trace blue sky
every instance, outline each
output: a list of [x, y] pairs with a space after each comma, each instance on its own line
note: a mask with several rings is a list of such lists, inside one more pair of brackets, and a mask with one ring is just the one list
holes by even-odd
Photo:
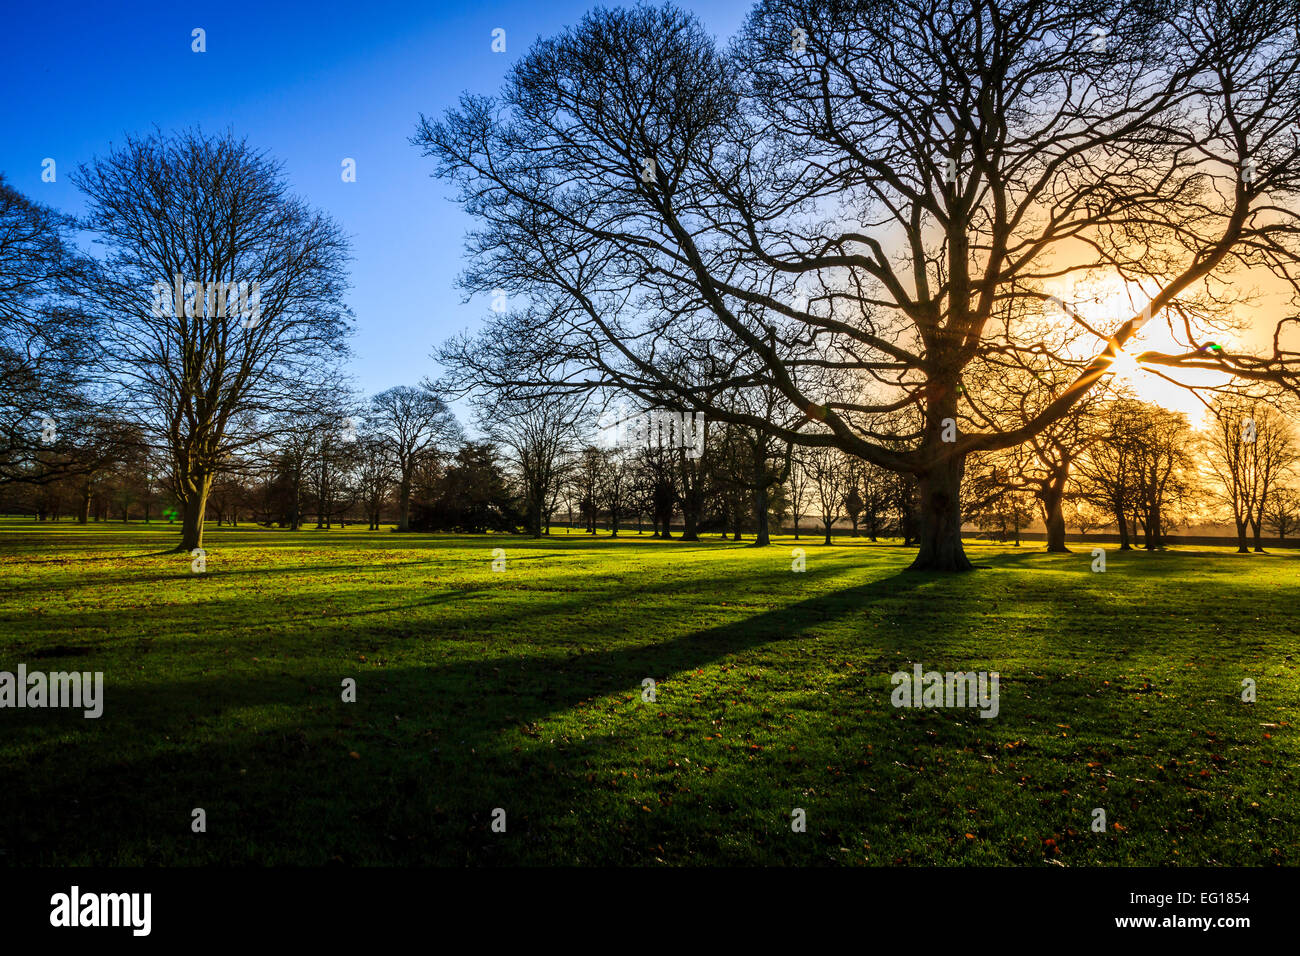
[[[431, 164], [408, 142], [420, 113], [439, 114], [464, 92], [495, 93], [508, 69], [537, 39], [578, 21], [591, 2], [363, 3], [326, 1], [310, 3], [131, 3], [13, 4], [6, 10], [0, 104], [0, 169], [21, 192], [69, 213], [82, 211], [81, 196], [67, 178], [77, 165], [121, 142], [126, 133], [200, 125], [206, 130], [232, 129], [282, 161], [293, 190], [336, 218], [353, 241], [352, 288], [348, 300], [358, 320], [351, 371], [359, 388], [371, 394], [398, 384], [413, 384], [437, 369], [429, 356], [435, 343], [482, 320], [488, 301], [463, 302], [454, 282], [461, 268], [462, 238], [470, 222], [449, 199], [447, 186], [430, 178]], [[687, 4], [720, 39], [733, 35], [751, 4], [746, 0], [709, 0]], [[357, 160], [357, 182], [342, 183], [340, 165], [345, 156]], [[57, 162], [57, 182], [41, 182], [41, 163], [47, 156]], [[193, 28], [206, 30], [206, 53], [191, 52]], [[492, 30], [506, 30], [506, 53], [491, 52]]]

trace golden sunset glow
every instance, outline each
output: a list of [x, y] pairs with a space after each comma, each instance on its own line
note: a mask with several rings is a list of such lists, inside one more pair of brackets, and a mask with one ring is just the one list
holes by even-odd
[[[1176, 354], [1188, 351], [1188, 344], [1174, 337], [1165, 315], [1157, 314], [1144, 324], [1129, 340], [1113, 362], [1109, 379], [1118, 385], [1129, 387], [1138, 398], [1187, 415], [1193, 427], [1201, 424], [1207, 412], [1206, 406], [1192, 389], [1223, 385], [1231, 379], [1225, 374], [1202, 370], [1175, 370], [1143, 365], [1134, 357], [1148, 350]], [[1151, 298], [1137, 283], [1126, 282], [1115, 275], [1068, 284], [1052, 291], [1063, 304], [1060, 318], [1068, 323], [1072, 312], [1101, 336], [1112, 334], [1125, 322], [1141, 311]], [[1080, 357], [1096, 355], [1105, 347], [1105, 338], [1084, 336], [1072, 351]]]

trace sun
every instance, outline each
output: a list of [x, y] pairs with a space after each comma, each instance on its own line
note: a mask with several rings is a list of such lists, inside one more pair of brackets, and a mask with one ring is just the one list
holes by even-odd
[[[1231, 379], [1227, 374], [1201, 370], [1172, 370], [1143, 365], [1134, 357], [1147, 350], [1177, 354], [1188, 351], [1187, 344], [1176, 339], [1164, 318], [1158, 314], [1143, 324], [1115, 357], [1107, 374], [1107, 380], [1132, 392], [1141, 400], [1186, 414], [1193, 425], [1201, 423], [1207, 413], [1206, 404], [1192, 389], [1221, 386]], [[1111, 275], [1080, 280], [1055, 292], [1067, 314], [1072, 312], [1098, 334], [1097, 338], [1088, 338], [1079, 346], [1094, 355], [1106, 347], [1104, 336], [1112, 334], [1126, 321], [1141, 314], [1152, 298], [1139, 284]]]
[[1109, 373], [1119, 380], [1132, 384], [1138, 381], [1142, 368], [1135, 358], [1125, 350], [1120, 350], [1113, 359]]

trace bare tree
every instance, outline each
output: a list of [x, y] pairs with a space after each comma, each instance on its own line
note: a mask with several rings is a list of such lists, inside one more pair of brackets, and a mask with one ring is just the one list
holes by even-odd
[[1032, 521], [1034, 514], [1033, 495], [1019, 488], [1009, 485], [996, 495], [985, 497], [969, 510], [970, 517], [981, 531], [1002, 542], [1013, 541], [1017, 548], [1021, 543], [1021, 531]]
[[575, 442], [579, 405], [574, 401], [560, 399], [536, 403], [512, 401], [492, 395], [479, 404], [479, 426], [505, 452], [519, 480], [526, 510], [529, 533], [536, 539], [549, 531], [549, 518], [567, 471], [571, 464], [569, 450]]
[[833, 448], [812, 448], [804, 451], [802, 459], [815, 494], [815, 499], [824, 529], [825, 538], [824, 544], [831, 545], [833, 524], [842, 516], [848, 476], [847, 462], [843, 453]]
[[1070, 526], [1076, 528], [1080, 536], [1085, 536], [1094, 530], [1105, 528], [1109, 520], [1106, 512], [1098, 508], [1085, 497], [1079, 496], [1070, 501], [1066, 507], [1066, 519]]
[[1300, 527], [1300, 494], [1293, 487], [1279, 487], [1272, 496], [1265, 512], [1265, 520], [1269, 528], [1283, 541]]
[[379, 531], [381, 513], [389, 490], [395, 482], [391, 461], [387, 453], [383, 440], [373, 434], [360, 434], [357, 441], [357, 478], [359, 495], [368, 520], [368, 530]]
[[395, 470], [398, 486], [398, 532], [410, 531], [410, 504], [415, 473], [440, 451], [449, 448], [460, 441], [461, 431], [454, 415], [443, 400], [427, 388], [398, 386], [373, 397], [367, 423], [385, 445]]
[[570, 476], [573, 496], [578, 504], [580, 514], [585, 518], [587, 532], [595, 536], [597, 530], [596, 526], [600, 505], [600, 492], [605, 470], [607, 466], [605, 450], [589, 444], [580, 451]]
[[124, 466], [143, 468], [148, 449], [140, 430], [129, 423], [98, 409], [84, 405], [73, 410], [65, 406], [65, 415], [59, 424], [70, 433], [55, 444], [56, 450], [39, 455], [33, 460], [32, 481], [42, 483], [55, 477], [75, 482], [82, 497], [77, 522], [88, 523], [93, 490], [103, 486], [102, 477], [114, 471], [122, 472]]
[[[1070, 358], [1087, 352], [1087, 337], [1079, 328], [1085, 321], [1063, 325], [1053, 321], [1052, 313], [1027, 314], [1038, 307], [1024, 300], [1012, 300], [994, 320], [1006, 324], [1009, 337], [1013, 326], [1036, 341], [1038, 347], [990, 355], [966, 376], [963, 391], [973, 417], [985, 430], [1008, 430], [1032, 420], [1070, 386], [1083, 363]], [[981, 500], [981, 495], [963, 496], [963, 502], [973, 499], [981, 510], [993, 506], [999, 528], [1005, 519], [1018, 524], [1019, 492], [1028, 492], [1038, 504], [1045, 527], [1047, 552], [1067, 554], [1064, 506], [1075, 462], [1097, 437], [1096, 408], [1112, 387], [1098, 386], [1020, 445], [975, 455], [997, 473], [992, 484], [1006, 489], [1014, 497], [1000, 504]], [[1061, 304], [1068, 316], [1079, 316], [1074, 305]]]
[[800, 532], [799, 523], [802, 516], [809, 513], [813, 503], [813, 491], [812, 482], [804, 465], [801, 453], [797, 452], [792, 457], [791, 465], [787, 479], [788, 495], [795, 539], [799, 539]]
[[1143, 404], [1132, 398], [1119, 397], [1102, 405], [1098, 412], [1102, 434], [1078, 463], [1085, 494], [1094, 505], [1111, 515], [1119, 533], [1121, 550], [1131, 550], [1130, 517], [1136, 507], [1139, 484], [1140, 463], [1143, 452], [1143, 424], [1145, 416]]
[[358, 451], [355, 440], [350, 440], [345, 431], [346, 418], [333, 417], [324, 421], [314, 436], [311, 466], [308, 473], [307, 484], [314, 500], [318, 528], [331, 528], [336, 517], [345, 524], [344, 516], [357, 500], [358, 490], [352, 479], [353, 466]]
[[862, 493], [864, 529], [872, 542], [876, 542], [881, 534], [885, 533], [890, 502], [891, 486], [895, 476], [886, 469], [869, 462], [863, 462], [857, 473]]
[[596, 500], [608, 516], [612, 538], [618, 536], [620, 518], [627, 513], [632, 506], [631, 500], [633, 492], [634, 472], [628, 454], [618, 449], [611, 449], [603, 452], [596, 491]]
[[863, 460], [848, 457], [845, 464], [845, 486], [843, 507], [851, 526], [851, 537], [858, 537], [859, 523], [866, 508], [866, 503], [861, 492]]
[[701, 422], [697, 426], [704, 433], [699, 436], [698, 446], [687, 447], [686, 443], [680, 441], [672, 453], [677, 473], [675, 485], [678, 492], [678, 500], [683, 516], [683, 532], [680, 540], [688, 542], [699, 540], [700, 527], [704, 519], [705, 509], [713, 482], [715, 466], [714, 457], [716, 442], [709, 441], [707, 423]]
[[223, 458], [258, 438], [235, 428], [285, 405], [322, 376], [321, 364], [344, 353], [348, 314], [341, 302], [348, 245], [335, 223], [290, 195], [279, 165], [238, 138], [190, 132], [129, 137], [122, 147], [81, 167], [71, 178], [88, 198], [87, 225], [111, 251], [83, 292], [86, 301], [98, 310], [103, 327], [101, 365], [119, 388], [119, 399], [169, 452], [173, 492], [183, 511], [181, 551], [201, 547], [207, 496]]
[[[452, 341], [440, 353], [459, 377], [539, 394], [613, 387], [633, 395], [668, 396], [721, 422], [772, 430], [776, 441], [840, 449], [915, 479], [919, 501], [919, 569], [969, 570], [961, 545], [960, 487], [967, 455], [1020, 445], [1066, 413], [1109, 371], [1116, 356], [1151, 317], [1160, 317], [1188, 352], [1142, 354], [1145, 362], [1296, 380], [1300, 362], [1277, 343], [1269, 355], [1232, 354], [1207, 336], [1223, 313], [1205, 295], [1237, 267], [1262, 266], [1300, 290], [1300, 232], [1293, 200], [1300, 185], [1300, 152], [1292, 136], [1300, 115], [1300, 61], [1295, 54], [1293, 0], [913, 0], [831, 3], [820, 0], [762, 0], [729, 51], [720, 51], [699, 23], [673, 6], [598, 10], [558, 37], [540, 41], [511, 72], [499, 99], [467, 96], [440, 121], [423, 118], [414, 140], [455, 183], [479, 226], [469, 239], [468, 290], [517, 292], [530, 306], [495, 317], [481, 335]], [[1039, 349], [1033, 337], [994, 319], [1011, 300], [1048, 301], [1048, 285], [1101, 271], [1129, 285], [1132, 311], [1099, 325], [1070, 314], [1092, 344], [1075, 377], [1026, 422], [984, 428], [972, 418], [961, 380], [993, 357]], [[788, 413], [761, 420], [742, 406], [717, 400], [719, 385], [777, 391]], [[711, 392], [676, 374], [682, 350], [720, 364]], [[920, 429], [880, 431], [880, 416], [906, 406], [920, 413]]]
[[[795, 446], [778, 438], [786, 411], [776, 390], [771, 388], [733, 389], [716, 400], [720, 404], [743, 413], [754, 425], [730, 425], [724, 434], [729, 453], [716, 462], [720, 477], [736, 493], [736, 505], [742, 497], [748, 500], [752, 508], [755, 528], [754, 548], [770, 545], [770, 516], [774, 498], [788, 478]], [[740, 539], [740, 514], [738, 509], [733, 518], [736, 523], [736, 540]]]
[[1249, 552], [1248, 536], [1252, 537], [1255, 552], [1263, 552], [1261, 537], [1265, 517], [1287, 471], [1297, 459], [1294, 435], [1289, 425], [1276, 410], [1257, 397], [1222, 395], [1212, 405], [1213, 419], [1206, 441], [1208, 463], [1218, 482], [1215, 494], [1231, 511], [1237, 535], [1239, 553]]
[[1135, 511], [1136, 522], [1143, 528], [1145, 550], [1154, 550], [1164, 547], [1168, 531], [1178, 522], [1179, 514], [1198, 497], [1199, 485], [1194, 464], [1195, 440], [1184, 414], [1147, 404], [1144, 408], [1137, 445]]
[[276, 471], [286, 493], [287, 517], [290, 530], [298, 531], [303, 523], [304, 497], [317, 441], [317, 433], [322, 424], [319, 414], [300, 409], [278, 417], [275, 425]]

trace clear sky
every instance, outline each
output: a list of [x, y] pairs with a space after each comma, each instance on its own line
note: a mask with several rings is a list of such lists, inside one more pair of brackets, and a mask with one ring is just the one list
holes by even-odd
[[[293, 190], [337, 219], [353, 241], [350, 303], [357, 320], [352, 373], [359, 388], [371, 394], [398, 384], [414, 384], [437, 369], [429, 356], [434, 345], [456, 331], [474, 326], [487, 311], [488, 301], [463, 302], [455, 283], [469, 221], [450, 200], [448, 186], [430, 178], [431, 165], [409, 141], [421, 112], [438, 115], [464, 92], [495, 93], [511, 64], [537, 39], [575, 23], [595, 4], [581, 0], [452, 3], [442, 2], [183, 3], [73, 2], [61, 4], [8, 3], [0, 46], [0, 170], [24, 194], [69, 213], [82, 212], [81, 197], [67, 176], [79, 164], [156, 125], [165, 131], [197, 124], [210, 131], [232, 129], [282, 161]], [[748, 0], [685, 2], [720, 39], [734, 34], [750, 5]], [[356, 159], [357, 182], [344, 184], [340, 174], [344, 157]], [[492, 30], [506, 30], [506, 53], [492, 53]], [[42, 160], [56, 160], [56, 182], [42, 182]], [[206, 30], [206, 53], [192, 52], [194, 28]]]
[[[447, 185], [430, 177], [431, 165], [409, 141], [421, 112], [435, 116], [456, 103], [462, 92], [495, 93], [509, 68], [536, 39], [575, 23], [594, 5], [590, 0], [443, 2], [192, 3], [72, 2], [66, 4], [12, 3], [6, 9], [0, 47], [0, 170], [25, 194], [70, 213], [82, 211], [81, 197], [67, 177], [78, 164], [104, 153], [127, 133], [199, 125], [209, 130], [232, 129], [282, 161], [293, 188], [313, 205], [334, 215], [354, 243], [349, 302], [357, 318], [352, 374], [358, 387], [370, 394], [437, 372], [429, 353], [445, 337], [477, 324], [488, 311], [487, 300], [464, 303], [455, 285], [469, 221], [450, 199]], [[739, 29], [751, 0], [679, 0], [721, 39]], [[1137, 370], [1135, 383], [1146, 397], [1199, 416], [1201, 405], [1191, 394]], [[340, 176], [343, 158], [356, 159], [357, 182], [345, 184]], [[1270, 330], [1279, 306], [1272, 302], [1261, 313], [1261, 329]], [[506, 30], [506, 52], [492, 52], [492, 30]], [[56, 160], [56, 182], [42, 182], [42, 160]], [[206, 53], [192, 52], [193, 29], [205, 29]]]

